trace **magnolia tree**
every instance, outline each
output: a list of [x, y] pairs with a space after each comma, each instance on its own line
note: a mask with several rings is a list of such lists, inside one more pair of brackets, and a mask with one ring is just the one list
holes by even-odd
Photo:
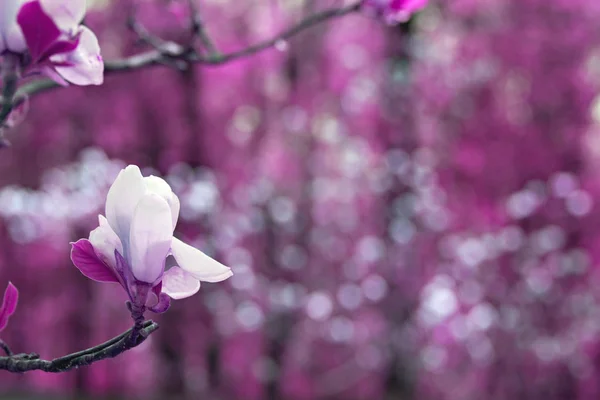
[[[229, 52], [222, 52], [204, 24], [203, 4], [192, 1], [182, 3], [178, 13], [186, 22], [187, 31], [177, 35], [178, 39], [167, 39], [153, 34], [137, 17], [136, 4], [127, 2], [129, 16], [127, 28], [150, 49], [122, 58], [103, 57], [103, 43], [83, 21], [86, 13], [86, 2], [82, 0], [7, 0], [0, 3], [0, 66], [2, 85], [2, 103], [0, 118], [3, 139], [6, 144], [15, 125], [27, 119], [28, 98], [49, 90], [62, 87], [66, 91], [70, 85], [103, 85], [105, 75], [126, 72], [139, 73], [151, 67], [172, 68], [184, 71], [194, 64], [221, 65], [271, 49], [279, 49], [296, 34], [309, 28], [318, 29], [318, 25], [328, 20], [362, 12], [366, 18], [376, 18], [388, 23], [406, 22], [414, 12], [426, 7], [426, 0], [365, 0], [314, 10], [300, 20], [283, 27], [271, 37]], [[127, 307], [133, 320], [133, 327], [124, 333], [94, 347], [47, 361], [35, 353], [13, 353], [7, 343], [0, 341], [5, 357], [0, 357], [0, 369], [18, 373], [34, 370], [49, 372], [63, 372], [101, 360], [117, 356], [141, 344], [158, 328], [158, 324], [144, 318], [147, 312], [166, 313], [172, 301], [190, 297], [199, 291], [201, 282], [221, 282], [233, 276], [231, 269], [173, 235], [181, 210], [180, 199], [167, 181], [152, 175], [144, 177], [138, 166], [130, 165], [120, 171], [108, 189], [105, 204], [105, 215], [98, 215], [98, 226], [91, 230], [88, 237], [72, 243], [71, 261], [82, 274], [94, 281], [119, 284], [128, 298]], [[18, 290], [9, 281], [0, 310], [0, 331], [5, 330], [11, 316], [17, 311]], [[331, 306], [326, 297], [315, 292], [313, 312], [317, 317]], [[382, 285], [380, 276], [374, 276], [366, 285], [376, 291]], [[293, 264], [297, 258], [290, 249], [288, 256]], [[44, 94], [49, 100], [55, 92]], [[292, 375], [301, 375], [301, 371], [291, 371]], [[28, 292], [22, 291], [21, 295], [27, 298]], [[104, 199], [104, 195], [98, 194], [96, 198]], [[279, 205], [285, 209], [287, 202]]]

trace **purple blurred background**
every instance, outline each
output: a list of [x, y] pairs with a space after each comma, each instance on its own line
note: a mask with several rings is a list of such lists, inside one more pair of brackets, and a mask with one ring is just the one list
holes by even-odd
[[[198, 296], [175, 302], [169, 313], [156, 317], [162, 328], [143, 345], [118, 358], [64, 374], [0, 374], [0, 395], [12, 399], [43, 395], [51, 398], [307, 400], [311, 399], [588, 400], [600, 399], [600, 175], [600, 2], [596, 0], [455, 0], [433, 3], [409, 23], [391, 28], [365, 16], [353, 15], [320, 25], [264, 53], [219, 67], [198, 67], [182, 72], [164, 67], [111, 75], [102, 87], [60, 89], [33, 97], [25, 120], [9, 134], [13, 146], [0, 152], [0, 282], [13, 281], [21, 291], [20, 307], [2, 337], [18, 352], [38, 352], [47, 359], [88, 347], [119, 334], [131, 324], [120, 287], [89, 282], [70, 264], [69, 242], [87, 235], [97, 225], [108, 187], [121, 167], [131, 162], [166, 178], [182, 201], [181, 217], [176, 234], [230, 266], [236, 274], [224, 284], [204, 284]], [[341, 1], [213, 0], [201, 2], [208, 28], [223, 51], [238, 49], [275, 34], [308, 13]], [[132, 0], [96, 1], [86, 21], [98, 35], [106, 60], [145, 50], [125, 27]], [[139, 3], [138, 18], [149, 30], [165, 38], [186, 41], [184, 1], [150, 0]]]

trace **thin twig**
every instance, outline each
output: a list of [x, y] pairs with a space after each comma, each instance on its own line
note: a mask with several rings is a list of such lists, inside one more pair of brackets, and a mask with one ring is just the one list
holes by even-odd
[[232, 61], [247, 56], [255, 54], [263, 50], [274, 47], [278, 43], [282, 41], [288, 40], [297, 34], [313, 26], [328, 20], [344, 16], [358, 11], [361, 6], [361, 2], [337, 9], [332, 9], [320, 12], [306, 18], [296, 25], [291, 28], [268, 40], [266, 40], [238, 51], [223, 55], [217, 58], [203, 58], [198, 61], [200, 63], [217, 65]]
[[[180, 47], [178, 53], [162, 47], [121, 59], [105, 62], [105, 76], [123, 72], [134, 71], [142, 68], [168, 64], [168, 59], [183, 61], [190, 64], [219, 65], [252, 55], [269, 48], [273, 48], [277, 43], [287, 40], [299, 33], [317, 24], [353, 13], [361, 9], [361, 1], [344, 7], [326, 10], [307, 17], [292, 27], [271, 38], [237, 51], [223, 54], [210, 54], [206, 56], [200, 55], [195, 52], [176, 44]], [[20, 102], [25, 97], [58, 87], [52, 80], [39, 80], [22, 86], [16, 93], [16, 103]], [[164, 42], [172, 47], [172, 42]]]
[[12, 356], [13, 354], [10, 348], [4, 341], [0, 340], [0, 349], [2, 349], [7, 356]]
[[158, 324], [152, 321], [146, 321], [141, 324], [141, 330], [137, 330], [138, 326], [132, 328], [120, 335], [106, 342], [88, 349], [49, 361], [40, 359], [38, 355], [34, 353], [28, 354], [19, 354], [6, 357], [0, 357], [0, 370], [5, 370], [15, 373], [20, 373], [35, 370], [39, 370], [52, 373], [56, 373], [65, 372], [75, 368], [88, 365], [109, 358], [113, 358], [143, 343], [148, 336], [158, 329]]
[[188, 66], [188, 62], [179, 59], [179, 55], [184, 53], [183, 47], [175, 42], [162, 40], [162, 39], [149, 33], [135, 18], [131, 17], [128, 22], [130, 28], [138, 37], [140, 41], [148, 45], [157, 51], [161, 52], [164, 56], [160, 62], [162, 64], [180, 70], [185, 70]]
[[204, 48], [211, 57], [217, 57], [221, 55], [215, 44], [208, 33], [202, 21], [200, 13], [196, 4], [194, 0], [188, 0], [188, 5], [191, 16], [191, 21], [192, 33], [193, 37], [199, 38]]
[[161, 52], [168, 57], [178, 57], [183, 51], [183, 47], [176, 43], [163, 40], [160, 38], [149, 33], [135, 18], [131, 17], [128, 21], [129, 28], [137, 35], [140, 40], [156, 50]]
[[[263, 50], [274, 47], [278, 42], [287, 40], [306, 29], [325, 21], [355, 12], [360, 9], [361, 2], [344, 7], [326, 10], [312, 15], [304, 19], [296, 25], [278, 34], [271, 38], [237, 51], [221, 55], [213, 56], [201, 56], [190, 52], [184, 49], [177, 57], [191, 63], [195, 63], [213, 65], [219, 65], [247, 56], [255, 54]], [[160, 60], [167, 55], [162, 49], [151, 51], [123, 59], [105, 63], [105, 69], [107, 73], [111, 73], [126, 70], [136, 69], [145, 66], [150, 66], [157, 65]], [[173, 57], [176, 55], [168, 55]]]

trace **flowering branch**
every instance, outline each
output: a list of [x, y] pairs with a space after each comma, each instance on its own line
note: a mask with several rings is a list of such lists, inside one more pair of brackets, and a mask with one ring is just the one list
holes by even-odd
[[[8, 355], [0, 358], [0, 369], [18, 373], [35, 370], [58, 373], [116, 356], [143, 343], [148, 336], [159, 327], [156, 323], [144, 319], [144, 312], [164, 313], [169, 309], [172, 299], [177, 300], [192, 296], [199, 291], [201, 281], [214, 283], [224, 281], [233, 275], [231, 269], [172, 235], [179, 217], [180, 201], [167, 182], [156, 176], [143, 177], [138, 166], [130, 165], [121, 171], [109, 189], [106, 201], [105, 216], [99, 215], [99, 226], [90, 233], [88, 239], [83, 238], [71, 244], [71, 260], [83, 275], [97, 282], [118, 283], [128, 295], [127, 307], [134, 322], [130, 330], [98, 346], [49, 361], [40, 359], [39, 354], [14, 354], [6, 344], [0, 340], [0, 348]], [[7, 326], [9, 318], [16, 310], [19, 294], [17, 288], [9, 282], [0, 307], [0, 332]], [[171, 256], [178, 264], [165, 269], [166, 259]]]
[[[4, 370], [15, 373], [19, 373], [36, 370], [39, 370], [52, 373], [59, 373], [68, 371], [72, 369], [88, 365], [109, 358], [113, 358], [133, 348], [138, 346], [146, 340], [148, 336], [158, 329], [158, 324], [149, 320], [142, 323], [138, 330], [135, 326], [132, 328], [120, 335], [106, 342], [91, 348], [64, 356], [50, 361], [41, 359], [36, 353], [11, 355], [4, 357], [0, 357], [0, 370]], [[7, 346], [2, 347], [9, 354], [11, 354]]]
[[[161, 65], [171, 65], [175, 62], [180, 62], [187, 66], [191, 64], [220, 65], [245, 57], [252, 55], [273, 47], [280, 42], [286, 40], [307, 29], [320, 23], [359, 11], [361, 7], [361, 1], [343, 7], [330, 9], [316, 13], [305, 18], [295, 25], [269, 39], [230, 53], [220, 53], [204, 27], [198, 13], [193, 8], [192, 17], [192, 28], [195, 34], [200, 40], [208, 54], [204, 55], [200, 54], [192, 47], [186, 46], [170, 41], [164, 41], [152, 40], [154, 49], [149, 51], [121, 59], [110, 61], [104, 61], [105, 75], [129, 71], [134, 71], [142, 68]], [[25, 85], [18, 90], [16, 97], [16, 102], [20, 102], [26, 97], [60, 86], [53, 81], [49, 80], [39, 80]], [[139, 35], [143, 31], [139, 25], [134, 25]]]

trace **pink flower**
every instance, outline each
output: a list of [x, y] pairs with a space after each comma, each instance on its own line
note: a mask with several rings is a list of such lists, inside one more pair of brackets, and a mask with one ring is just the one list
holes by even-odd
[[3, 301], [0, 307], [0, 332], [7, 326], [9, 318], [15, 312], [18, 300], [18, 291], [16, 287], [10, 282], [9, 282], [7, 287], [4, 293]]
[[86, 0], [1, 0], [0, 5], [0, 54], [20, 54], [21, 63], [27, 73], [44, 73], [61, 84], [67, 85], [66, 81], [79, 85], [101, 84], [103, 80], [103, 71], [104, 67], [97, 38], [90, 29], [80, 24], [86, 12]]
[[[180, 206], [178, 197], [173, 193], [167, 182], [155, 176], [143, 177], [138, 167], [131, 164], [120, 172], [108, 193], [106, 203], [106, 217], [99, 215], [99, 227], [90, 232], [89, 239], [81, 239], [72, 244], [71, 258], [76, 267], [88, 278], [102, 282], [117, 282], [126, 290], [133, 305], [139, 308], [145, 307], [155, 312], [165, 312], [169, 306], [171, 299], [182, 299], [193, 295], [200, 289], [200, 281], [218, 282], [229, 278], [232, 274], [230, 269], [191, 246], [174, 237], [173, 232], [178, 219]], [[165, 271], [165, 259], [172, 254], [178, 265]]]
[[392, 24], [407, 21], [413, 13], [422, 9], [427, 5], [428, 0], [363, 0], [363, 7], [367, 12], [372, 13], [385, 19], [388, 23]]

